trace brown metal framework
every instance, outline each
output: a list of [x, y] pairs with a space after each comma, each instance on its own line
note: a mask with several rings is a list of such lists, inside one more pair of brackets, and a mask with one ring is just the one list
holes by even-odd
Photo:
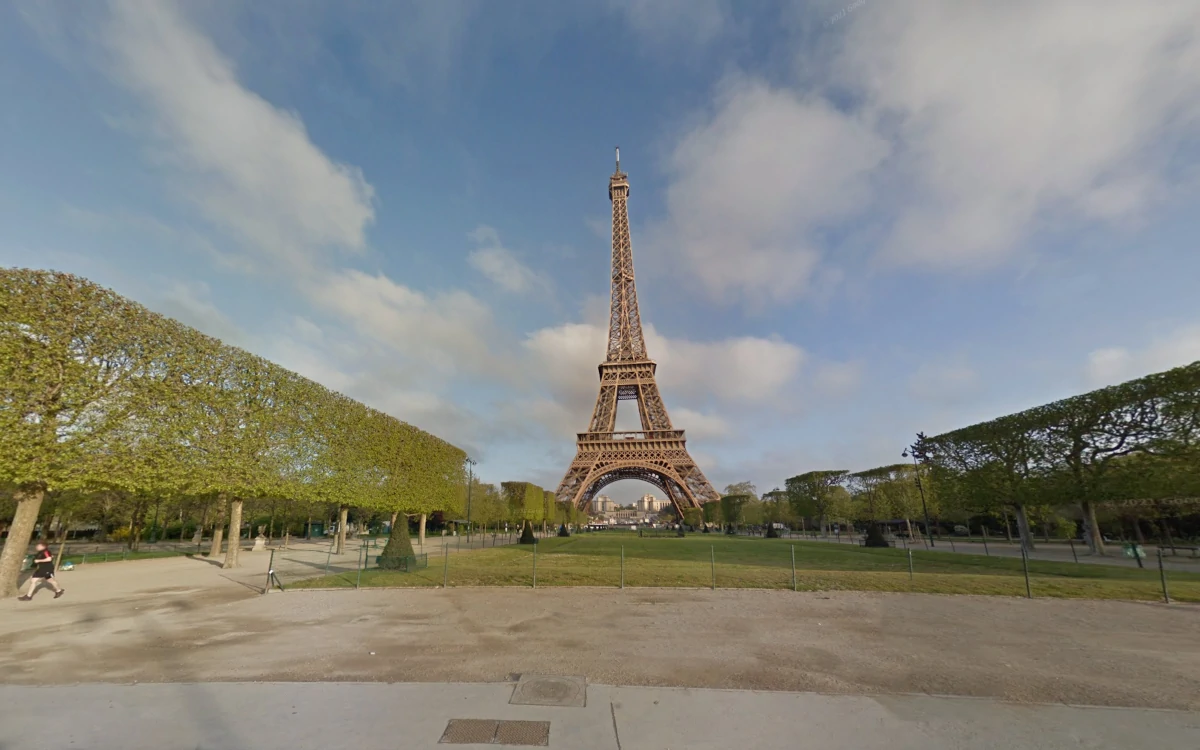
[[[679, 512], [720, 498], [687, 451], [684, 431], [673, 428], [655, 381], [656, 363], [648, 358], [637, 301], [627, 206], [629, 191], [628, 176], [620, 170], [618, 149], [615, 173], [610, 177], [609, 194], [612, 205], [612, 257], [611, 302], [606, 361], [599, 365], [600, 390], [588, 432], [578, 434], [577, 454], [557, 490], [557, 499], [587, 510], [594, 495], [605, 486], [621, 479], [640, 479], [661, 488]], [[642, 431], [614, 432], [618, 404], [621, 400], [637, 400]]]

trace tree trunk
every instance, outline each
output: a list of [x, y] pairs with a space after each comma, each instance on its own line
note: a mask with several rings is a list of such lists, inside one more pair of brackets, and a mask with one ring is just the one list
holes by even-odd
[[238, 567], [238, 554], [240, 550], [240, 533], [242, 521], [243, 499], [235, 497], [230, 504], [229, 542], [224, 562], [222, 568], [229, 569]]
[[1043, 516], [1043, 520], [1042, 525], [1043, 536], [1045, 543], [1049, 544], [1050, 540], [1050, 521], [1048, 517]]
[[[64, 530], [59, 541], [59, 550], [55, 562], [55, 570], [57, 571], [61, 564], [61, 561], [65, 551], [66, 545], [66, 534]], [[68, 527], [70, 518], [68, 516], [67, 520], [67, 524], [60, 524], [60, 531]]]
[[311, 539], [312, 517], [311, 512], [307, 518], [305, 536], [306, 541]]
[[423, 512], [419, 517], [418, 540], [418, 545], [423, 548], [426, 532], [426, 525], [427, 515]]
[[1160, 519], [1160, 523], [1167, 546], [1171, 547], [1173, 551], [1175, 545], [1173, 540], [1167, 523], [1165, 519]]
[[1011, 543], [1012, 539], [1010, 521], [1008, 513], [1006, 508], [1002, 510], [1004, 525], [1006, 540]]
[[399, 515], [398, 511], [394, 511], [391, 516], [389, 527], [389, 540], [390, 536], [391, 530], [395, 527], [398, 515]]
[[1140, 521], [1141, 519], [1135, 515], [1133, 519], [1133, 527], [1134, 529], [1136, 542], [1140, 545], [1144, 545], [1145, 541]]
[[209, 555], [209, 560], [215, 560], [220, 554], [224, 530], [223, 523], [226, 516], [227, 496], [225, 493], [218, 493], [218, 508], [217, 517], [214, 523], [213, 535]]
[[1090, 551], [1094, 554], [1104, 556], [1105, 552], [1104, 542], [1096, 519], [1094, 503], [1088, 501], [1082, 501], [1080, 504], [1083, 516], [1083, 522], [1086, 540]]
[[913, 533], [913, 528], [910, 519], [906, 517], [905, 520], [906, 525], [909, 537], [909, 539], [915, 541], [915, 537]]
[[1026, 511], [1023, 505], [1019, 504], [1015, 506], [1015, 511], [1017, 518], [1018, 530], [1021, 542], [1027, 552], [1030, 553], [1035, 549]]
[[0, 596], [7, 598], [17, 594], [17, 584], [21, 566], [34, 530], [45, 494], [45, 486], [40, 484], [21, 485], [12, 495], [17, 505], [0, 558]]
[[339, 507], [338, 524], [338, 529], [336, 537], [336, 541], [335, 554], [342, 554], [344, 549], [346, 538], [346, 529], [348, 521], [348, 506], [342, 506]]

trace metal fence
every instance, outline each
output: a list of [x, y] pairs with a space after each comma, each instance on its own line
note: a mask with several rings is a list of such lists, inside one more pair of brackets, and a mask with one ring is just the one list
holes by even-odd
[[515, 535], [469, 539], [439, 538], [414, 547], [418, 555], [402, 569], [380, 569], [379, 556], [385, 540], [364, 540], [338, 554], [331, 547], [278, 549], [273, 552], [274, 585], [283, 588], [450, 587], [491, 586], [545, 587], [550, 586], [732, 588], [768, 588], [802, 590], [850, 590], [917, 591], [1028, 596], [1061, 596], [1171, 600], [1171, 578], [1175, 579], [1183, 599], [1200, 602], [1200, 577], [1156, 550], [1145, 562], [1145, 569], [1111, 568], [1071, 563], [992, 558], [913, 548], [832, 548], [819, 543], [787, 540], [735, 541], [722, 537], [709, 540], [695, 533], [680, 541], [627, 534], [616, 544], [571, 546], [570, 540], [556, 540], [548, 533], [535, 545], [504, 544], [517, 539]]

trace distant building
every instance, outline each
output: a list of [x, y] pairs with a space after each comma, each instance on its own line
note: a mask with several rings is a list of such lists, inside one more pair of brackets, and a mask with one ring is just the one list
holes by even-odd
[[591, 509], [593, 514], [603, 514], [612, 512], [617, 507], [614, 502], [608, 495], [599, 495], [592, 499]]
[[661, 500], [651, 494], [646, 494], [636, 503], [636, 509], [640, 512], [646, 514], [653, 514], [657, 513], [665, 508], [667, 504], [667, 500]]

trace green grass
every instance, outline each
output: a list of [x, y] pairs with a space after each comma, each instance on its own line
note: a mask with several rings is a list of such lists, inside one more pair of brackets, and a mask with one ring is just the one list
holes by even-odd
[[[634, 535], [608, 534], [545, 539], [537, 545], [537, 586], [619, 586], [621, 577], [620, 555], [623, 546], [625, 586], [711, 587], [713, 578], [711, 555], [715, 555], [717, 588], [792, 588], [791, 547], [796, 547], [796, 587], [801, 590], [856, 590], [1024, 596], [1025, 592], [1021, 559], [923, 551], [913, 551], [915, 579], [909, 580], [907, 551], [789, 540], [774, 540], [694, 534], [684, 538], [640, 538]], [[1158, 571], [1102, 565], [1030, 561], [1033, 596], [1149, 600], [1162, 599]], [[449, 582], [451, 586], [532, 586], [533, 547], [510, 546], [449, 555]], [[429, 569], [408, 573], [365, 569], [361, 576], [361, 586], [440, 586], [443, 581], [443, 557], [432, 555]], [[1200, 573], [1169, 572], [1171, 597], [1183, 601], [1200, 601]], [[358, 579], [357, 571], [294, 582], [291, 587], [353, 587]]]

